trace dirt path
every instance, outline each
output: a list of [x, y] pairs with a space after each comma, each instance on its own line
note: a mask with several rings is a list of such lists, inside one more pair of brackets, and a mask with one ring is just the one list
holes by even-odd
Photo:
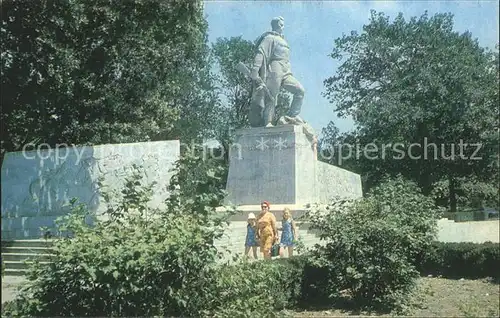
[[[468, 280], [466, 279], [456, 280], [440, 278], [420, 278], [419, 281], [420, 292], [418, 297], [415, 301], [416, 305], [408, 316], [413, 317], [500, 317], [500, 285], [483, 280]], [[331, 310], [295, 312], [294, 317], [362, 317], [376, 316], [385, 317], [390, 317], [393, 315], [387, 314], [382, 315], [374, 313], [357, 313], [347, 312], [336, 309], [329, 309]]]

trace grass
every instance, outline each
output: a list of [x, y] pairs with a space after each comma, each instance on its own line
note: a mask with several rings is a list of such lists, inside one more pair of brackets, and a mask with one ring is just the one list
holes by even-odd
[[[418, 280], [419, 289], [418, 296], [412, 300], [413, 306], [411, 307], [407, 316], [418, 317], [499, 317], [500, 299], [500, 285], [491, 282], [487, 280], [456, 280], [440, 278], [433, 278], [425, 277]], [[366, 317], [371, 316], [390, 317], [393, 315], [362, 312], [363, 313], [351, 312], [335, 309], [315, 311], [306, 311], [294, 313], [293, 317], [344, 317], [351, 316]]]

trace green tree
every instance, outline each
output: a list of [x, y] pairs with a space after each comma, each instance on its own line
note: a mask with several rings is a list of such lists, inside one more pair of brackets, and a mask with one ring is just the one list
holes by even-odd
[[[455, 189], [456, 193], [457, 207], [459, 209], [471, 210], [469, 209], [479, 210], [483, 208], [500, 208], [500, 199], [499, 201], [500, 190], [497, 183], [491, 181], [489, 182], [482, 181], [478, 178], [473, 176], [456, 178], [457, 186]], [[449, 206], [449, 201], [450, 197], [449, 192], [449, 180], [441, 180], [434, 183], [431, 195], [441, 206]]]
[[321, 130], [322, 136], [318, 143], [318, 151], [319, 153], [318, 160], [355, 172], [359, 172], [359, 166], [350, 156], [348, 145], [355, 143], [355, 135], [351, 132], [341, 133], [333, 121]]
[[7, 0], [1, 3], [2, 17], [1, 35], [2, 63], [2, 152], [19, 150], [28, 142], [41, 143], [96, 144], [122, 142], [132, 142], [201, 135], [207, 124], [202, 120], [203, 112], [212, 107], [215, 98], [210, 81], [207, 38], [207, 24], [203, 16], [202, 1], [161, 1], [157, 0], [103, 1], [96, 0], [48, 1]]
[[[222, 38], [218, 38], [212, 46], [212, 50], [218, 69], [217, 85], [220, 96], [219, 102], [217, 106], [218, 111], [213, 113], [216, 117], [211, 121], [214, 123], [214, 132], [215, 138], [223, 145], [226, 161], [229, 148], [234, 138], [234, 130], [249, 127], [249, 121], [248, 116], [252, 92], [252, 85], [251, 81], [243, 76], [235, 67], [238, 62], [242, 62], [248, 66], [252, 65], [255, 54], [255, 46], [253, 42], [243, 39], [241, 37]], [[276, 111], [275, 116], [275, 122], [280, 116], [284, 115], [290, 102], [290, 98], [287, 92], [282, 90], [278, 96]]]
[[[444, 179], [449, 181], [449, 204], [452, 210], [456, 209], [456, 190], [459, 177], [474, 176], [485, 182], [491, 181], [491, 177], [498, 174], [498, 120], [497, 116], [498, 98], [498, 54], [481, 47], [468, 31], [462, 34], [453, 31], [453, 15], [440, 13], [430, 18], [425, 12], [420, 18], [414, 17], [406, 21], [400, 13], [391, 23], [386, 15], [372, 11], [370, 22], [364, 26], [361, 34], [353, 32], [335, 40], [336, 46], [330, 56], [335, 59], [345, 59], [337, 74], [325, 80], [326, 91], [325, 95], [336, 107], [339, 116], [352, 115], [357, 126], [355, 138], [361, 149], [370, 142], [378, 146], [378, 160], [370, 160], [361, 154], [358, 164], [362, 173], [367, 175], [369, 186], [376, 185], [383, 175], [394, 175], [399, 173], [417, 182], [425, 194], [429, 194], [434, 183]], [[481, 144], [481, 150], [474, 156], [482, 160], [470, 160], [476, 148], [470, 144]], [[385, 159], [381, 160], [383, 154], [381, 150], [384, 144], [391, 144], [386, 148]], [[411, 149], [413, 158], [408, 155], [408, 145], [419, 144]], [[470, 145], [462, 146], [464, 159], [460, 157], [460, 143]], [[403, 158], [395, 149], [404, 150]], [[453, 145], [455, 149], [455, 156], [451, 157]]]

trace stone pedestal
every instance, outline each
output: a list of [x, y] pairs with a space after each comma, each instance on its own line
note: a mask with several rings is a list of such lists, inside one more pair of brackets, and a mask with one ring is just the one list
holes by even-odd
[[257, 205], [264, 200], [271, 202], [271, 204], [300, 206], [312, 203], [326, 203], [335, 196], [344, 197], [358, 197], [362, 196], [360, 176], [340, 168], [318, 161], [316, 157], [315, 140], [312, 135], [304, 133], [304, 126], [290, 125], [281, 125], [283, 126], [243, 129], [236, 132], [236, 139], [230, 150], [230, 164], [227, 185], [228, 194], [225, 204], [230, 205], [244, 206]]

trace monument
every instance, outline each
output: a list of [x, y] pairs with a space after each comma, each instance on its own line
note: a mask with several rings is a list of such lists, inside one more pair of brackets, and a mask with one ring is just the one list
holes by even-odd
[[[267, 200], [278, 206], [285, 205], [298, 210], [311, 203], [326, 203], [334, 197], [362, 197], [361, 176], [317, 160], [317, 137], [313, 129], [299, 116], [305, 95], [305, 90], [293, 74], [290, 63], [290, 48], [283, 35], [284, 25], [284, 17], [276, 17], [271, 20], [272, 30], [264, 33], [256, 40], [256, 54], [252, 65], [248, 67], [241, 62], [235, 67], [252, 80], [253, 91], [249, 113], [250, 128], [236, 131], [235, 144], [231, 147], [229, 156], [230, 164], [228, 176], [226, 204], [238, 205], [244, 212], [258, 210], [261, 200]], [[281, 87], [292, 94], [293, 98], [287, 115], [281, 117], [274, 126], [273, 121], [277, 97]]]
[[256, 41], [256, 52], [253, 64], [248, 75], [253, 80], [253, 91], [249, 117], [251, 127], [258, 127], [262, 126], [271, 127], [274, 116], [278, 93], [282, 87], [293, 95], [293, 99], [287, 116], [280, 119], [280, 123], [304, 123], [304, 121], [298, 116], [301, 110], [305, 92], [300, 82], [296, 79], [292, 73], [290, 62], [290, 49], [283, 35], [284, 25], [284, 17], [277, 17], [271, 20], [272, 31], [263, 33]]

